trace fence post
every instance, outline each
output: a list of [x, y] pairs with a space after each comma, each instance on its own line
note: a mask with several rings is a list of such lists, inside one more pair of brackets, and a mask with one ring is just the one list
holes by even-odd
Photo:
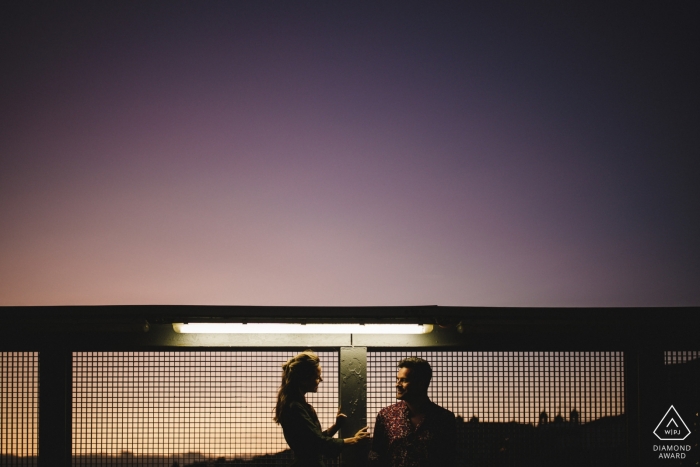
[[[339, 404], [347, 418], [341, 428], [339, 436], [343, 438], [352, 437], [358, 430], [367, 425], [367, 347], [340, 347], [339, 380]], [[341, 456], [341, 465], [345, 467], [357, 467], [365, 465], [367, 461], [367, 455], [369, 447], [367, 441], [345, 449]]]
[[637, 409], [636, 420], [636, 427], [631, 427], [635, 431], [629, 435], [634, 436], [636, 452], [632, 455], [633, 465], [646, 466], [659, 465], [659, 461], [655, 457], [653, 450], [653, 445], [659, 442], [652, 432], [668, 408], [667, 381], [664, 360], [664, 351], [656, 346], [650, 346], [636, 351], [636, 405]]
[[639, 395], [639, 362], [640, 356], [638, 350], [627, 349], [624, 353], [624, 365], [625, 385], [624, 389], [625, 405], [624, 409], [627, 422], [627, 467], [633, 467], [641, 465], [640, 453], [641, 442]]
[[44, 348], [39, 352], [38, 363], [39, 391], [38, 402], [38, 467], [71, 467], [71, 425], [72, 405], [71, 401], [72, 391], [72, 352], [63, 349], [49, 348]]

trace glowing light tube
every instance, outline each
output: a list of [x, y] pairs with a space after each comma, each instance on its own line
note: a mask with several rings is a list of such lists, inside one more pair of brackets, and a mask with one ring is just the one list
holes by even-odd
[[218, 333], [241, 334], [424, 334], [432, 331], [432, 325], [408, 324], [313, 324], [288, 323], [173, 323], [173, 329], [179, 333]]

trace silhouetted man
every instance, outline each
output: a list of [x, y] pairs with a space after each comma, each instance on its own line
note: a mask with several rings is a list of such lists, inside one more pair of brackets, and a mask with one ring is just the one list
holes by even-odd
[[432, 370], [428, 362], [418, 357], [410, 357], [402, 360], [398, 365], [398, 371], [396, 379], [396, 397], [398, 402], [381, 410], [377, 415], [369, 461], [370, 467], [447, 467], [455, 464], [456, 456], [456, 425], [454, 414], [430, 401], [427, 392], [432, 375]]

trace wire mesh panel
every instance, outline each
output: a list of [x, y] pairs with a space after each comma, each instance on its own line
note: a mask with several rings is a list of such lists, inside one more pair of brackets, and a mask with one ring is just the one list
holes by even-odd
[[700, 359], [700, 351], [666, 351], [664, 353], [665, 365], [681, 364], [689, 362], [694, 360]]
[[[153, 467], [228, 465], [288, 465], [292, 458], [279, 426], [272, 421], [277, 392], [281, 379], [281, 365], [296, 353], [289, 351], [241, 351], [237, 352], [82, 352], [73, 354], [73, 465], [91, 467], [133, 465]], [[317, 394], [308, 394], [307, 399], [314, 407], [324, 428], [334, 423], [338, 400], [338, 356], [336, 352], [319, 352], [325, 378]], [[338, 461], [330, 459], [327, 465], [336, 465]]]
[[37, 435], [38, 423], [38, 352], [0, 352], [0, 466], [36, 466], [36, 460], [38, 439]]
[[[665, 351], [665, 359], [664, 374], [658, 376], [665, 379], [665, 404], [662, 410], [666, 410], [672, 405], [683, 421], [689, 432], [682, 441], [682, 445], [694, 447], [683, 454], [683, 459], [672, 460], [668, 458], [663, 458], [663, 462], [672, 465], [700, 465], [700, 453], [697, 449], [700, 439], [700, 351]], [[655, 453], [655, 457], [660, 455]]]
[[368, 352], [368, 419], [372, 430], [374, 426], [374, 418], [380, 409], [395, 402], [395, 380], [398, 362], [407, 355], [425, 358], [433, 367], [433, 377], [429, 390], [430, 400], [456, 413], [460, 458], [464, 465], [504, 466], [517, 465], [622, 465], [626, 454], [626, 433], [624, 417], [624, 369], [623, 354], [619, 352], [518, 352], [392, 351], [388, 352]]

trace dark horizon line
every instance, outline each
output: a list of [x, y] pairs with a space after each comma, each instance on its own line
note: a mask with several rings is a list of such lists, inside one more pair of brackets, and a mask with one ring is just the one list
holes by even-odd
[[[576, 423], [569, 420], [555, 421], [549, 421], [545, 424], [521, 423], [516, 421], [502, 422], [487, 422], [467, 420], [461, 417], [463, 425], [497, 425], [508, 426], [519, 425], [522, 427], [530, 427], [534, 429], [540, 428], [546, 425], [557, 427], [561, 427], [573, 425], [582, 427], [588, 425], [607, 419], [618, 419], [624, 417], [625, 413], [605, 416], [586, 422], [582, 422]], [[168, 454], [135, 454], [128, 450], [124, 450], [118, 454], [110, 454], [102, 452], [95, 452], [87, 454], [72, 454], [71, 458], [90, 457], [95, 456], [117, 458], [125, 457], [150, 458], [162, 458], [167, 459], [187, 457], [196, 457], [204, 459], [216, 459], [227, 456], [213, 455], [206, 455], [200, 452], [192, 452]], [[276, 455], [289, 451], [289, 448], [272, 453], [261, 453], [248, 456], [230, 458], [230, 460], [251, 460], [257, 457]], [[12, 454], [4, 454], [0, 453], [0, 458], [10, 458], [27, 459], [39, 457], [35, 455], [29, 456], [23, 456]]]

